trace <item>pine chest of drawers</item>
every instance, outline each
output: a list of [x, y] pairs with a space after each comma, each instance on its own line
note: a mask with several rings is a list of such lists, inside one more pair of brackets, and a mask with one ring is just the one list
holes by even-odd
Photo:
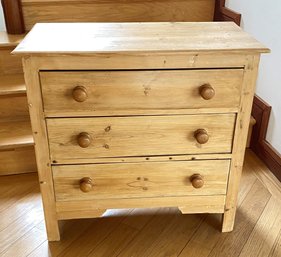
[[37, 24], [13, 53], [23, 55], [23, 60], [32, 127], [35, 143], [38, 169], [49, 241], [59, 240], [58, 221], [64, 219], [98, 217], [108, 208], [178, 207], [183, 213], [223, 213], [222, 231], [227, 232], [233, 229], [237, 197], [251, 109], [260, 54], [269, 50], [231, 23], [105, 23], [63, 24]]

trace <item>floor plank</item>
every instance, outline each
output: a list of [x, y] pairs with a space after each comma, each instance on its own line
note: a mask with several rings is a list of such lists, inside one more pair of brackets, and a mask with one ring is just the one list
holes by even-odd
[[244, 200], [241, 204], [241, 208], [238, 208], [236, 216], [236, 224], [233, 232], [220, 234], [219, 240], [208, 257], [234, 257], [239, 256], [243, 246], [247, 240], [257, 221], [261, 215], [265, 207], [271, 196], [267, 190], [263, 186], [259, 181], [256, 181], [251, 190]]
[[142, 208], [138, 209], [133, 209], [131, 213], [122, 221], [122, 223], [126, 224], [138, 230], [141, 230], [147, 223], [158, 210], [158, 208], [149, 208], [143, 209], [145, 208]]
[[[221, 235], [219, 231], [221, 224], [221, 220], [222, 216], [219, 214], [215, 215], [207, 215], [206, 219], [198, 229], [194, 235], [183, 250], [180, 256], [201, 257], [208, 256], [218, 241]], [[246, 161], [242, 175], [238, 200], [238, 207], [240, 207], [245, 198], [251, 190], [253, 186], [257, 179], [251, 170], [247, 162]], [[208, 244], [204, 243], [208, 241]]]
[[81, 237], [81, 235], [85, 230], [89, 228], [94, 221], [94, 219], [84, 219], [82, 220], [72, 220], [62, 221], [60, 226], [62, 238], [60, 242], [52, 242], [48, 243], [48, 241], [43, 242], [41, 245], [36, 248], [33, 252], [28, 255], [30, 257], [56, 257], [60, 254], [74, 242], [77, 238]]
[[23, 197], [35, 188], [37, 188], [39, 195], [38, 177], [36, 173], [32, 173], [28, 174], [25, 174], [9, 176], [0, 176], [0, 213], [11, 206], [11, 205], [15, 204]]
[[272, 195], [272, 196], [278, 198], [276, 199], [281, 199], [281, 183], [258, 157], [250, 150], [247, 153], [247, 158], [246, 165], [249, 165], [250, 168], [253, 172], [256, 177], [262, 182], [264, 186]]
[[245, 242], [248, 238], [254, 226], [264, 209], [270, 197], [270, 195], [266, 189], [262, 185], [259, 181], [256, 181], [250, 191], [241, 204], [237, 211], [236, 221], [234, 230], [230, 233], [220, 233], [219, 229], [220, 227], [220, 221], [219, 216], [211, 215], [203, 222], [193, 237], [182, 252], [180, 256], [205, 257], [234, 257], [239, 255]]
[[198, 228], [204, 219], [204, 215], [184, 215], [178, 214], [175, 218], [173, 222], [166, 227], [164, 231], [160, 234], [155, 242], [148, 248], [146, 252], [147, 252], [146, 256], [149, 257], [163, 257], [161, 256], [177, 257], [180, 253], [182, 249], [187, 243]]
[[31, 210], [16, 220], [3, 230], [0, 233], [0, 257], [2, 252], [3, 252], [7, 249], [13, 246], [13, 245], [18, 239], [22, 237], [32, 229], [38, 224], [43, 221], [43, 212], [41, 204], [35, 208]]
[[263, 213], [258, 221], [255, 226], [239, 257], [261, 257], [268, 256], [274, 244], [274, 242], [278, 235], [280, 230], [281, 218], [281, 202], [277, 201], [272, 196], [271, 198], [263, 212]]
[[273, 246], [269, 255], [269, 257], [280, 257], [281, 255], [281, 230], [280, 228], [279, 234], [275, 241], [274, 246]]
[[26, 256], [31, 257], [51, 257], [53, 256], [50, 249], [49, 248], [49, 244], [47, 240], [47, 238], [43, 243], [36, 248], [33, 248], [36, 250], [34, 250], [28, 255]]
[[84, 232], [82, 237], [80, 237], [75, 241], [67, 248], [60, 254], [57, 256], [72, 257], [84, 257], [91, 253], [97, 246], [101, 242], [111, 233], [116, 229], [125, 216], [129, 214], [132, 210], [119, 210], [119, 214], [122, 213], [122, 216], [108, 217], [100, 218], [95, 220], [91, 226]]
[[160, 208], [159, 210], [154, 216], [140, 232], [128, 246], [128, 247], [121, 252], [118, 256], [126, 257], [129, 256], [134, 257], [139, 256], [141, 257], [146, 256], [147, 252], [146, 251], [152, 244], [152, 243], [156, 241], [158, 237], [166, 227], [167, 226], [172, 222], [175, 217], [175, 216], [179, 214], [179, 211], [175, 208]]
[[19, 239], [4, 252], [0, 254], [3, 257], [10, 257], [14, 256], [19, 257], [23, 257], [27, 256], [37, 247], [43, 243], [47, 239], [46, 235], [46, 231], [42, 231], [42, 230], [35, 227], [28, 231], [24, 236]]
[[0, 226], [0, 231], [2, 231], [16, 220], [20, 218], [30, 211], [34, 209], [39, 206], [41, 207], [41, 196], [40, 196], [38, 188], [34, 188], [31, 192], [21, 198], [12, 205], [8, 207], [8, 208], [4, 210], [6, 211], [1, 213]]
[[101, 242], [99, 243], [97, 247], [92, 250], [87, 256], [92, 257], [98, 256], [101, 257], [109, 257], [107, 256], [114, 257], [119, 255], [119, 254], [137, 234], [138, 230], [127, 225], [121, 222], [117, 228], [111, 233]]

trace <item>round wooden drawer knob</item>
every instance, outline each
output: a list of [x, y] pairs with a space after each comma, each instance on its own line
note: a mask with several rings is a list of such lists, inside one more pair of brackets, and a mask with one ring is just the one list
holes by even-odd
[[86, 100], [88, 97], [86, 88], [82, 86], [78, 86], [74, 88], [72, 92], [73, 99], [78, 102], [82, 102], [86, 101]]
[[190, 180], [192, 184], [193, 187], [196, 188], [202, 188], [204, 184], [204, 180], [202, 176], [199, 174], [195, 174], [191, 176]]
[[87, 148], [92, 143], [92, 139], [90, 135], [86, 132], [83, 132], [79, 134], [77, 138], [77, 142], [79, 146], [83, 148]]
[[204, 129], [197, 129], [199, 130], [195, 131], [194, 136], [196, 140], [199, 144], [204, 144], [208, 142], [209, 138], [209, 136], [206, 130]]
[[208, 100], [212, 99], [215, 95], [215, 91], [213, 87], [209, 84], [205, 84], [203, 85], [199, 88], [199, 90], [200, 94], [203, 99]]
[[81, 179], [80, 182], [80, 189], [81, 191], [86, 193], [91, 191], [93, 187], [92, 180], [90, 177], [85, 177]]

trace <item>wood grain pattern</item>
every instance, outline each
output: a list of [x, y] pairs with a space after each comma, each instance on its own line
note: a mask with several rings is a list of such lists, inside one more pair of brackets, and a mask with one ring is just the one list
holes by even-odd
[[[44, 232], [39, 229], [35, 227], [30, 230], [28, 234], [21, 238], [13, 244], [13, 246], [8, 249], [3, 253], [2, 254], [3, 257], [15, 256], [16, 255], [19, 257], [24, 257], [37, 245], [42, 243], [46, 240], [46, 236]], [[26, 244], [31, 241], [32, 238], [32, 243]], [[44, 221], [41, 222], [44, 223]]]
[[[2, 211], [0, 223], [1, 239], [2, 237], [4, 232], [3, 232], [12, 222], [16, 221], [29, 212], [33, 209], [40, 208], [40, 197], [38, 194], [38, 189], [37, 189], [34, 184], [32, 188], [31, 186], [25, 193], [21, 192], [22, 196], [22, 198], [17, 201], [13, 204], [9, 206], [6, 206], [5, 211], [1, 210]], [[23, 205], [24, 203], [25, 207], [16, 212], [14, 211], [15, 205]], [[18, 190], [19, 188], [20, 187], [16, 185], [15, 186]], [[10, 193], [13, 194], [12, 190]], [[3, 246], [3, 241], [2, 244], [1, 246]], [[4, 238], [7, 239], [6, 236]]]
[[26, 121], [9, 122], [0, 122], [0, 132], [1, 136], [0, 143], [0, 150], [14, 149], [20, 147], [24, 147], [31, 146], [35, 143], [34, 142], [31, 131], [30, 123], [28, 120]]
[[223, 219], [223, 226], [222, 230], [226, 232], [228, 231], [232, 231], [234, 225], [234, 221], [236, 209], [238, 192], [239, 184], [241, 176], [245, 150], [250, 119], [255, 87], [256, 83], [258, 68], [260, 57], [259, 55], [254, 55], [249, 57], [249, 61], [245, 68], [245, 71], [243, 85], [241, 95], [240, 112], [238, 113], [233, 144], [233, 151], [235, 154], [232, 158], [230, 175], [229, 178], [229, 185], [227, 193], [227, 197], [224, 216]]
[[[53, 23], [37, 24], [28, 35], [17, 47], [13, 52], [15, 54], [34, 54], [57, 55], [61, 54], [68, 55], [80, 55], [110, 53], [150, 53], [154, 52], [159, 53], [174, 53], [178, 52], [185, 53], [196, 52], [201, 51], [206, 53], [215, 52], [237, 52], [241, 53], [254, 52], [258, 53], [269, 52], [269, 49], [251, 37], [235, 24], [231, 22], [214, 22], [210, 23], [200, 22], [175, 22], [171, 23], [163, 22], [151, 23]], [[79, 32], [79, 35], [74, 36], [74, 31]], [[207, 40], [215, 38], [217, 40]]]
[[[241, 214], [241, 219], [237, 222], [233, 232], [231, 233], [223, 234], [218, 231], [218, 228], [221, 227], [221, 215], [208, 215], [205, 219], [202, 224], [194, 234], [190, 241], [187, 244], [179, 256], [182, 257], [186, 256], [195, 257], [208, 257], [214, 248], [218, 245], [216, 253], [220, 256], [227, 257], [230, 250], [236, 251], [236, 248], [240, 249], [239, 247], [244, 244], [245, 237], [241, 237], [241, 234], [245, 234], [249, 227], [245, 228], [245, 224], [252, 227], [251, 222], [248, 222], [249, 219], [252, 221], [256, 221], [261, 214], [270, 196], [260, 183], [255, 184], [257, 179], [253, 172], [253, 167], [246, 161], [243, 171], [239, 194], [238, 209]], [[235, 241], [231, 249], [223, 246], [229, 245], [230, 241]], [[225, 240], [222, 244], [224, 251], [219, 247], [220, 241]], [[248, 205], [255, 206], [253, 209], [248, 211]], [[250, 231], [248, 231], [247, 236], [249, 236]], [[237, 237], [236, 231], [239, 231]], [[208, 241], [208, 244], [202, 243]], [[247, 213], [244, 217], [243, 213]], [[248, 219], [247, 217], [252, 217]], [[237, 238], [237, 241], [234, 240]]]
[[255, 174], [258, 178], [272, 195], [274, 195], [277, 199], [281, 198], [281, 189], [280, 187], [281, 183], [269, 170], [265, 164], [262, 160], [257, 158], [253, 151], [249, 151], [247, 157], [247, 162], [254, 170]]
[[[7, 208], [12, 208], [17, 206], [17, 200], [32, 190], [32, 188], [36, 187], [38, 183], [36, 179], [38, 174], [34, 173], [28, 173], [30, 174], [19, 175], [18, 177], [6, 176], [1, 176], [0, 181], [0, 186], [1, 184], [0, 191], [1, 195], [0, 200], [1, 205], [0, 206], [0, 212], [4, 212]], [[10, 182], [12, 182], [13, 186], [14, 187], [10, 187], [9, 181]], [[21, 178], [22, 179], [17, 179], [17, 178]]]
[[[25, 94], [14, 94], [10, 95], [5, 94], [5, 95], [0, 96], [0, 114], [1, 120], [2, 122], [6, 121], [21, 120], [29, 121], [29, 110], [27, 104], [27, 98]], [[30, 123], [29, 126], [30, 128]]]
[[[43, 221], [43, 213], [40, 196], [39, 194], [38, 185], [33, 184], [33, 187], [26, 192], [21, 191], [20, 196], [10, 191], [10, 196], [15, 197], [15, 203], [7, 209], [5, 209], [5, 216], [7, 217], [7, 221], [6, 225], [0, 232], [1, 239], [0, 246], [0, 254], [3, 255], [3, 253], [9, 250], [23, 235], [27, 233], [38, 224]], [[25, 188], [24, 182], [27, 182], [22, 175], [17, 175], [17, 178], [12, 179], [10, 175], [8, 184], [16, 179], [20, 180], [21, 187]], [[23, 206], [27, 209], [23, 208], [19, 210], [19, 206]], [[29, 176], [30, 179], [31, 173], [23, 176]], [[33, 175], [33, 181], [37, 177]], [[6, 177], [7, 176], [2, 176], [1, 179]], [[2, 211], [1, 216], [4, 215]], [[13, 252], [15, 249], [13, 247]], [[19, 189], [19, 187], [16, 188]]]
[[[279, 235], [280, 229], [277, 224], [281, 224], [281, 209], [280, 205], [276, 200], [271, 198], [265, 208], [264, 213], [260, 217], [256, 224], [255, 228], [249, 237], [242, 251], [238, 257], [259, 257], [268, 256], [274, 244], [274, 240]], [[264, 240], [260, 240], [259, 234], [261, 234], [264, 236]]]
[[[56, 70], [60, 71], [73, 70], [104, 70], [104, 66], [108, 70], [131, 70], [135, 69], [139, 70], [148, 69], [165, 69], [163, 70], [172, 69], [198, 69], [202, 68], [206, 69], [215, 68], [240, 68], [244, 69], [245, 62], [247, 62], [247, 58], [244, 54], [225, 52], [209, 53], [198, 52], [194, 53], [187, 53], [183, 54], [179, 53], [156, 53], [152, 55], [148, 55], [144, 53], [128, 53], [124, 54], [120, 53], [116, 54], [89, 54], [86, 56], [48, 56], [48, 58], [43, 58], [39, 56], [32, 56], [33, 59], [42, 70]], [[145, 69], [143, 65], [145, 62]]]
[[53, 1], [55, 0], [45, 1], [39, 0], [30, 1], [22, 1], [24, 19], [27, 30], [30, 30], [35, 23], [42, 22], [138, 22], [185, 21], [212, 21], [214, 12], [214, 0], [178, 0], [174, 1], [168, 0], [147, 0], [143, 1], [137, 0], [132, 1], [124, 0], [99, 0], [89, 1], [91, 0], [75, 1], [72, 0], [68, 1]]
[[23, 73], [21, 58], [21, 57], [13, 55], [11, 55], [13, 48], [7, 48], [9, 49], [4, 49], [0, 50], [0, 75], [11, 74], [19, 73]]
[[[83, 201], [62, 201], [56, 202], [56, 206], [57, 210], [59, 216], [67, 214], [69, 218], [81, 218], [88, 217], [89, 212], [107, 208], [111, 209], [138, 208], [146, 208], [148, 205], [152, 208], [157, 207], [161, 207], [166, 206], [175, 207], [180, 206], [180, 208], [184, 208], [188, 209], [188, 213], [224, 213], [225, 197], [224, 195], [203, 196], [195, 195], [193, 196], [169, 197], [159, 197], [137, 198], [118, 199], [118, 201], [115, 199], [107, 199]], [[70, 216], [72, 211], [73, 215], [72, 217]]]
[[[142, 252], [143, 256], [151, 257], [170, 256], [178, 256], [183, 248], [187, 241], [191, 239], [193, 235], [197, 230], [200, 226], [204, 217], [201, 215], [189, 215], [188, 220], [185, 215], [175, 215], [174, 220], [173, 218], [161, 232], [155, 240], [152, 240]], [[123, 253], [125, 254], [128, 252], [124, 249]], [[180, 222], [181, 226], [177, 226]]]
[[34, 148], [33, 146], [31, 147], [22, 147], [6, 151], [1, 151], [0, 154], [0, 164], [1, 162], [0, 171], [0, 176], [5, 175], [17, 174], [21, 173], [36, 172], [37, 170], [35, 156], [34, 152]]
[[[118, 228], [120, 224], [126, 217], [128, 215], [133, 211], [126, 209], [124, 210], [119, 210], [118, 215], [116, 211], [112, 212], [112, 216], [108, 219], [102, 219], [101, 222], [95, 222], [82, 234], [85, 235], [87, 239], [85, 240], [84, 238], [78, 239], [73, 242], [78, 248], [73, 249], [69, 247], [65, 249], [60, 254], [61, 257], [87, 256], [91, 253], [92, 249], [97, 247], [104, 242], [116, 228]], [[96, 231], [99, 230], [99, 233], [93, 233], [93, 231]]]
[[[227, 114], [213, 115], [183, 115], [169, 116], [121, 117], [87, 118], [48, 119], [47, 123], [49, 139], [51, 160], [57, 163], [64, 159], [81, 159], [97, 157], [139, 156], [180, 154], [211, 153], [231, 153], [234, 128], [235, 114]], [[77, 136], [82, 132], [87, 132], [93, 138], [93, 142], [88, 148], [81, 148], [77, 142]], [[207, 144], [199, 144], [194, 137], [194, 132], [203, 127], [208, 133], [210, 138]]]
[[3, 95], [9, 95], [22, 94], [26, 94], [26, 88], [23, 74], [10, 74], [8, 75], [0, 75], [0, 96]]
[[76, 219], [80, 217], [86, 219], [94, 218], [98, 218], [102, 216], [106, 211], [106, 209], [92, 209], [90, 210], [81, 212], [80, 210], [76, 211], [78, 210], [71, 211], [73, 210], [62, 211], [64, 212], [58, 212], [57, 215], [57, 219], [59, 220], [63, 220]]
[[36, 159], [37, 165], [41, 191], [44, 208], [44, 212], [46, 224], [46, 227], [48, 235], [48, 239], [54, 241], [58, 241], [60, 238], [58, 223], [56, 213], [55, 200], [53, 192], [53, 182], [50, 164], [50, 160], [48, 154], [49, 150], [48, 147], [47, 134], [45, 122], [43, 118], [43, 111], [39, 80], [38, 77], [38, 71], [36, 67], [32, 62], [31, 58], [24, 58], [23, 61], [25, 80], [27, 88], [28, 104], [30, 112], [32, 129], [33, 135], [35, 142], [35, 147]]
[[[225, 194], [229, 168], [229, 161], [225, 160], [216, 160], [218, 161], [165, 162], [118, 164], [80, 165], [75, 165], [57, 166], [52, 168], [53, 172], [56, 201], [88, 200], [93, 199], [128, 198], [149, 197], [177, 196], [192, 195], [210, 195]], [[79, 187], [79, 181], [84, 177], [91, 177], [93, 185], [92, 190], [86, 193], [82, 192]], [[200, 174], [204, 180], [204, 186], [199, 189], [193, 187], [190, 180], [193, 174]]]
[[[40, 75], [44, 105], [44, 111], [55, 113], [58, 115], [62, 112], [73, 116], [78, 112], [92, 112], [92, 110], [128, 110], [174, 109], [215, 108], [233, 108], [238, 107], [240, 100], [240, 87], [242, 83], [243, 74], [243, 70], [170, 70], [162, 71], [103, 71], [81, 72], [41, 72]], [[204, 100], [200, 94], [200, 87], [205, 84], [211, 84], [215, 91], [214, 99]], [[74, 100], [72, 94], [76, 86], [84, 86], [88, 98], [82, 102], [78, 102]]]
[[[87, 163], [85, 164], [90, 163], [94, 164], [105, 163], [105, 159], [106, 158], [106, 163], [116, 163], [149, 162], [155, 162], [171, 161], [169, 162], [176, 161], [181, 161], [202, 160], [221, 160], [230, 159], [232, 158], [232, 154], [221, 153], [217, 154], [211, 153], [213, 154], [204, 154], [176, 155], [154, 156], [148, 156], [150, 157], [145, 156], [141, 157], [140, 156], [136, 157], [125, 157], [103, 158], [103, 157], [98, 158], [94, 158], [92, 157], [88, 159], [79, 159], [79, 164]], [[77, 160], [75, 159], [61, 159], [61, 160], [54, 162], [53, 163], [54, 167], [55, 165], [68, 164], [77, 164]]]
[[[214, 246], [215, 247], [211, 247], [211, 251], [208, 256], [212, 257], [225, 256], [239, 256], [244, 246], [247, 239], [250, 235], [261, 215], [270, 198], [269, 192], [263, 187], [259, 181], [256, 181], [249, 192], [247, 196], [241, 204], [241, 208], [246, 208], [244, 212], [237, 212], [237, 225], [234, 231], [228, 235], [227, 237], [228, 233], [223, 233], [221, 237], [219, 234], [218, 240]], [[249, 222], [250, 219], [254, 222]]]
[[273, 246], [269, 255], [269, 257], [277, 257], [281, 255], [281, 234], [280, 232], [277, 238], [274, 243], [274, 246]]

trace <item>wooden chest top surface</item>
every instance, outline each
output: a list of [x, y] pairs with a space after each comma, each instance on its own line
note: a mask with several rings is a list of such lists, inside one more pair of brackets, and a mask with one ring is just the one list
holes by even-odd
[[77, 55], [93, 53], [107, 53], [172, 52], [215, 52], [219, 51], [234, 52], [268, 52], [270, 50], [253, 38], [232, 22], [157, 22], [153, 23], [37, 23], [17, 48], [12, 52], [15, 54], [33, 54], [37, 55], [46, 54], [56, 55], [61, 54], [66, 54]]

